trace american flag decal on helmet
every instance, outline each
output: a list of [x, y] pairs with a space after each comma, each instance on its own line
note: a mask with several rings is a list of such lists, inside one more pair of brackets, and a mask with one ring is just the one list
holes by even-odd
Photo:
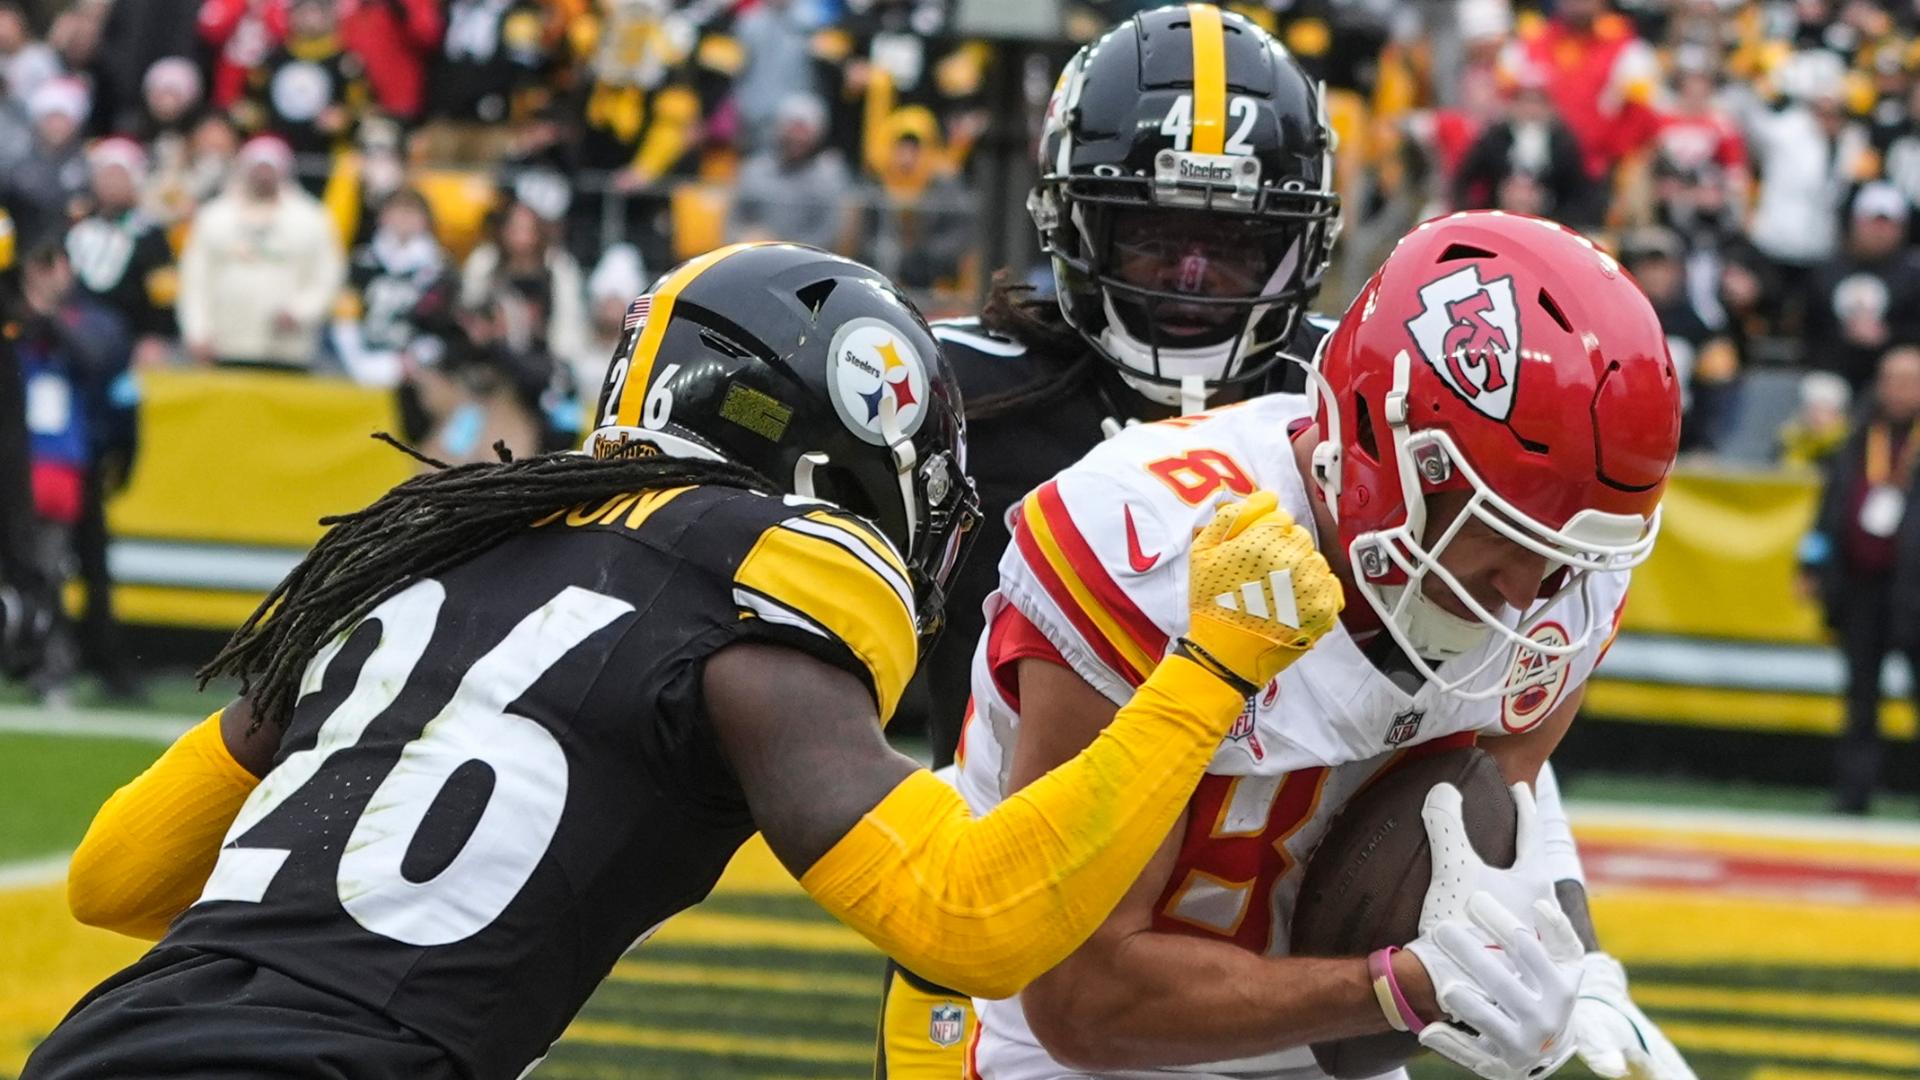
[[643, 326], [650, 310], [652, 297], [648, 294], [636, 298], [630, 305], [623, 320], [623, 332]]

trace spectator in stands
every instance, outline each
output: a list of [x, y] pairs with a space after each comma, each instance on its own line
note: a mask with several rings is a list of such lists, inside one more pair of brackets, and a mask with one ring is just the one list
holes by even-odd
[[1553, 6], [1553, 16], [1533, 26], [1521, 37], [1519, 55], [1524, 66], [1542, 76], [1556, 110], [1571, 131], [1580, 148], [1590, 180], [1605, 181], [1620, 158], [1640, 148], [1651, 135], [1656, 122], [1651, 103], [1657, 71], [1655, 55], [1624, 17], [1610, 11], [1607, 0], [1561, 0]]
[[1914, 81], [1896, 122], [1877, 125], [1874, 133], [1875, 145], [1880, 153], [1884, 178], [1900, 189], [1912, 206], [1920, 207], [1920, 81]]
[[815, 93], [810, 45], [813, 30], [802, 7], [791, 0], [763, 0], [743, 13], [735, 24], [735, 36], [745, 53], [745, 62], [735, 82], [732, 99], [740, 121], [740, 145], [747, 150], [761, 150], [775, 145], [780, 108], [792, 95]]
[[[490, 308], [497, 292], [511, 293], [526, 305], [526, 323], [530, 336], [526, 344], [551, 357], [572, 357], [580, 352], [588, 335], [582, 275], [577, 263], [559, 242], [559, 228], [521, 198], [511, 198], [495, 215], [491, 239], [474, 249], [461, 269], [460, 305], [471, 312]], [[506, 316], [498, 316], [493, 322], [500, 323]]]
[[1667, 229], [1654, 226], [1628, 232], [1621, 245], [1621, 260], [1651, 301], [1667, 339], [1669, 351], [1682, 385], [1683, 416], [1681, 446], [1683, 450], [1711, 451], [1719, 444], [1730, 417], [1739, 362], [1732, 340], [1710, 328], [1694, 308], [1686, 292], [1684, 253], [1680, 238]]
[[389, 195], [380, 206], [377, 225], [369, 241], [355, 248], [349, 262], [347, 292], [332, 324], [331, 340], [336, 354], [353, 380], [368, 385], [393, 388], [402, 380], [405, 352], [415, 335], [412, 314], [446, 269], [446, 257], [433, 233], [431, 209], [419, 192], [403, 187]]
[[367, 74], [375, 105], [385, 114], [408, 124], [419, 118], [424, 106], [426, 69], [440, 46], [444, 25], [442, 6], [437, 0], [337, 0], [339, 32], [345, 47], [359, 59]]
[[1780, 78], [1789, 98], [1778, 111], [1763, 111], [1749, 118], [1750, 149], [1757, 163], [1757, 197], [1748, 232], [1755, 246], [1774, 263], [1780, 276], [1785, 323], [1793, 327], [1808, 303], [1807, 279], [1816, 267], [1833, 257], [1839, 242], [1838, 215], [1850, 185], [1871, 166], [1871, 150], [1865, 128], [1849, 119], [1843, 105], [1844, 69], [1833, 53], [1800, 53], [1789, 61]]
[[1654, 146], [1659, 159], [1678, 172], [1695, 173], [1712, 167], [1728, 186], [1736, 202], [1743, 198], [1748, 186], [1748, 160], [1745, 140], [1732, 116], [1716, 100], [1718, 77], [1716, 58], [1697, 48], [1679, 53], [1673, 104], [1659, 116]]
[[28, 110], [34, 125], [34, 152], [26, 159], [16, 163], [0, 181], [7, 207], [14, 218], [21, 249], [26, 251], [58, 238], [65, 228], [76, 200], [84, 195], [88, 179], [82, 134], [90, 109], [90, 96], [81, 80], [60, 77], [43, 83], [28, 101]]
[[246, 365], [305, 372], [313, 362], [321, 327], [344, 280], [344, 262], [334, 227], [320, 204], [290, 181], [293, 155], [284, 142], [270, 136], [258, 136], [242, 147], [236, 162], [238, 174], [224, 192], [196, 212], [181, 261], [179, 320], [188, 355], [198, 362]]
[[59, 68], [58, 57], [48, 45], [34, 39], [27, 15], [17, 2], [0, 3], [0, 79], [13, 94], [24, 96], [30, 94], [34, 87]]
[[332, 0], [292, 0], [289, 10], [286, 40], [249, 73], [245, 94], [233, 109], [243, 128], [251, 133], [270, 132], [285, 141], [295, 154], [301, 185], [317, 196], [324, 186], [328, 159], [349, 136], [370, 95], [365, 65], [358, 55], [348, 51], [340, 42]]
[[216, 108], [225, 109], [239, 99], [245, 90], [248, 74], [263, 63], [284, 37], [287, 30], [287, 10], [284, 0], [204, 0], [198, 13], [198, 28], [203, 40], [217, 55], [213, 68], [210, 100]]
[[203, 81], [198, 67], [189, 59], [179, 56], [162, 57], [149, 67], [143, 78], [141, 100], [138, 108], [130, 111], [116, 126], [117, 130], [145, 144], [156, 156], [167, 152], [159, 143], [185, 143], [202, 113]]
[[163, 138], [153, 146], [153, 168], [142, 205], [155, 222], [169, 228], [191, 217], [192, 212], [224, 190], [240, 145], [240, 138], [230, 119], [222, 112], [206, 112], [195, 123], [183, 145]]
[[822, 101], [810, 94], [794, 94], [779, 106], [776, 143], [750, 156], [742, 166], [737, 179], [728, 227], [729, 239], [780, 239], [834, 249], [846, 227], [844, 197], [850, 181], [847, 165], [836, 150], [822, 147], [828, 114]]
[[100, 57], [93, 67], [95, 102], [94, 114], [103, 130], [130, 133], [127, 122], [139, 114], [149, 72], [165, 57], [186, 58], [198, 53], [200, 42], [195, 20], [202, 0], [138, 0], [112, 3], [102, 27]]
[[46, 40], [59, 59], [62, 70], [84, 80], [87, 73], [92, 72], [99, 60], [106, 13], [112, 5], [112, 0], [76, 0], [53, 17], [49, 26]]
[[450, 0], [446, 8], [446, 29], [430, 72], [426, 94], [428, 114], [435, 122], [419, 133], [419, 152], [430, 161], [491, 163], [505, 157], [514, 137], [510, 124], [515, 96], [534, 85], [550, 64], [542, 8], [532, 0]]
[[1847, 250], [1818, 270], [1811, 283], [1804, 338], [1807, 363], [1842, 375], [1859, 392], [1871, 380], [1882, 352], [1890, 345], [1920, 342], [1920, 251], [1906, 244], [1910, 206], [1897, 188], [1883, 181], [1863, 185], [1853, 200]]
[[1865, 814], [1880, 780], [1882, 750], [1879, 729], [1882, 664], [1890, 651], [1905, 652], [1916, 693], [1920, 697], [1920, 608], [1913, 605], [1920, 595], [1920, 514], [1906, 513], [1914, 498], [1915, 461], [1920, 455], [1920, 347], [1903, 343], [1881, 356], [1862, 424], [1828, 463], [1818, 516], [1800, 551], [1803, 593], [1819, 598], [1847, 661], [1846, 726], [1837, 749], [1835, 767], [1835, 808], [1842, 813]]
[[1543, 72], [1528, 69], [1515, 85], [1505, 116], [1485, 129], [1466, 153], [1454, 180], [1455, 209], [1501, 208], [1554, 217], [1581, 229], [1598, 225], [1601, 211], [1574, 135], [1556, 115]]
[[91, 212], [68, 230], [64, 245], [75, 278], [85, 293], [117, 313], [135, 339], [133, 362], [142, 368], [167, 363], [175, 331], [174, 306], [179, 288], [172, 249], [163, 233], [138, 207], [147, 169], [146, 155], [138, 143], [120, 136], [98, 140], [88, 152], [93, 206]]
[[[886, 170], [867, 189], [862, 237], [865, 243], [863, 259], [908, 288], [927, 289], [954, 278], [972, 241], [974, 226], [964, 186], [930, 151], [927, 144], [938, 135], [930, 115], [923, 110], [902, 110]], [[917, 111], [922, 123], [911, 123]]]
[[1852, 396], [1851, 388], [1843, 378], [1831, 372], [1811, 371], [1800, 377], [1797, 411], [1782, 428], [1779, 439], [1779, 462], [1793, 469], [1822, 466], [1844, 442], [1850, 430], [1848, 414]]
[[571, 367], [574, 385], [584, 392], [598, 387], [604, 381], [610, 361], [625, 329], [625, 318], [632, 301], [644, 291], [646, 282], [643, 259], [635, 245], [622, 243], [608, 248], [588, 278], [587, 288], [591, 330], [583, 347], [572, 356], [560, 358]]
[[101, 674], [113, 696], [138, 696], [126, 651], [118, 646], [106, 552], [104, 498], [129, 475], [134, 444], [134, 391], [127, 373], [129, 338], [121, 318], [77, 289], [67, 260], [57, 243], [31, 250], [22, 265], [17, 351], [28, 390], [28, 414], [36, 508], [45, 526], [43, 552], [49, 576], [58, 581], [78, 574], [87, 596], [79, 640], [65, 622], [49, 648], [46, 663], [29, 681], [44, 699], [61, 700], [82, 659]]

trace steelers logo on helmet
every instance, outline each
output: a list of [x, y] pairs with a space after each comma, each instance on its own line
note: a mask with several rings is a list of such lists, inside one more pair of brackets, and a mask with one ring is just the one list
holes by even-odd
[[[1554, 674], [1543, 682], [1502, 698], [1502, 724], [1509, 733], [1528, 731], [1540, 723], [1558, 700], [1569, 676], [1568, 664], [1554, 665]], [[1506, 683], [1509, 687], [1519, 685], [1537, 677], [1548, 665], [1547, 654], [1533, 649], [1522, 648], [1516, 652]], [[1563, 648], [1571, 639], [1566, 629], [1557, 622], [1545, 620], [1528, 633], [1528, 641], [1549, 649]]]
[[929, 380], [925, 362], [914, 347], [880, 320], [863, 318], [847, 321], [835, 334], [830, 351], [827, 382], [832, 401], [843, 423], [863, 441], [885, 446], [885, 415], [891, 410], [898, 437], [912, 437], [926, 414]]

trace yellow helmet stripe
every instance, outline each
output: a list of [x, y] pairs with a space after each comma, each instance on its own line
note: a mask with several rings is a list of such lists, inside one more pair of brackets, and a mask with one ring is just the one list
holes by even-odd
[[641, 334], [634, 347], [622, 387], [614, 422], [623, 426], [638, 426], [657, 353], [671, 319], [676, 298], [700, 274], [735, 252], [766, 242], [762, 241], [729, 245], [692, 259], [671, 273], [652, 294], [652, 302]]
[[1226, 131], [1226, 95], [1224, 31], [1219, 8], [1209, 3], [1192, 3], [1188, 6], [1193, 58], [1193, 119], [1192, 148], [1195, 153], [1224, 154]]

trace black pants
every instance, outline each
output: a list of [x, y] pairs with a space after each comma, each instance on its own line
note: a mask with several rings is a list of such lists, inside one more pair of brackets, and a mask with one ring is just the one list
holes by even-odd
[[[1881, 774], [1883, 750], [1879, 729], [1881, 668], [1887, 655], [1896, 649], [1896, 612], [1891, 579], [1879, 576], [1851, 578], [1846, 582], [1845, 613], [1838, 628], [1847, 667], [1846, 722], [1835, 757], [1835, 808], [1847, 813], [1866, 813]], [[1920, 648], [1904, 648], [1917, 704], [1920, 708]], [[1920, 619], [1920, 613], [1907, 612], [1903, 617]]]

